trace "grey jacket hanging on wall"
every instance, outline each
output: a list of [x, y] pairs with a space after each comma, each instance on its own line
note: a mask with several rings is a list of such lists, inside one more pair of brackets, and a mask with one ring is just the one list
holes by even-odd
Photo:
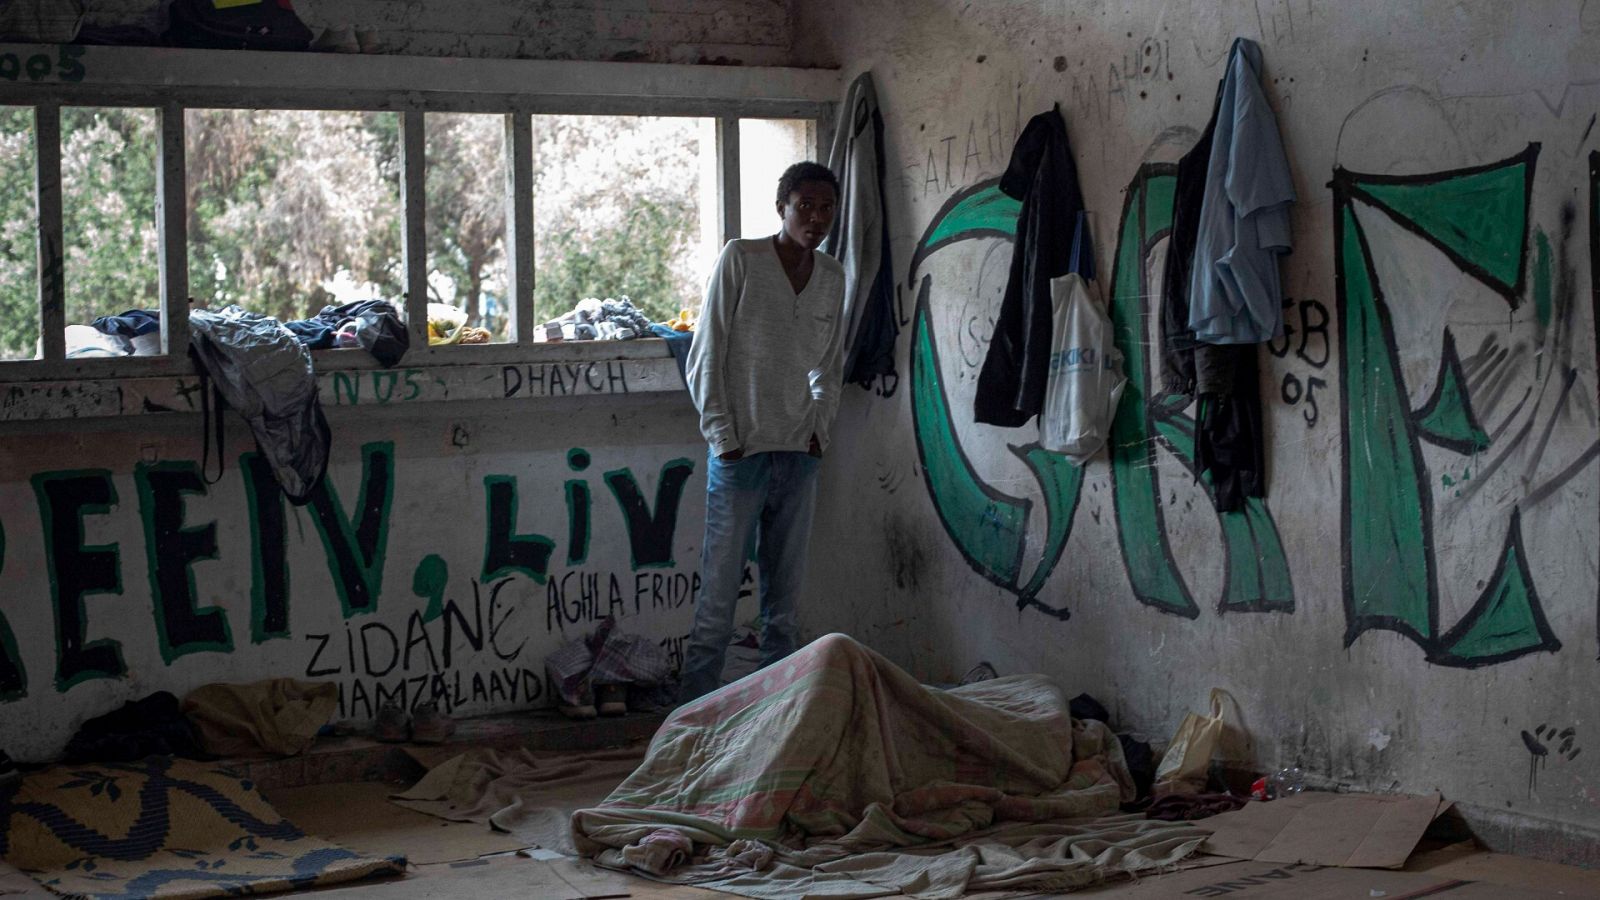
[[[236, 410], [249, 424], [262, 454], [269, 461], [276, 479], [292, 503], [303, 504], [326, 473], [331, 434], [321, 409], [310, 354], [289, 330], [274, 318], [230, 305], [219, 311], [195, 310], [190, 311], [191, 353], [227, 405]], [[218, 449], [220, 456], [221, 412], [218, 408]]]
[[885, 160], [883, 146], [884, 126], [870, 73], [864, 73], [852, 83], [841, 111], [828, 163], [840, 183], [840, 202], [833, 226], [820, 249], [837, 259], [845, 268], [845, 380], [869, 388], [876, 377], [894, 373], [894, 350], [899, 328], [894, 313], [894, 287], [884, 190]]

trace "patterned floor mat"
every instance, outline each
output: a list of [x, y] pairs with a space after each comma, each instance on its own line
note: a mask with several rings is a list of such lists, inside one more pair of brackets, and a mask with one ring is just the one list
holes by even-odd
[[181, 900], [277, 892], [404, 872], [405, 858], [364, 856], [307, 835], [273, 809], [251, 783], [211, 764], [154, 757], [138, 763], [58, 767], [30, 774], [13, 788], [0, 790], [0, 856], [57, 893], [94, 898]]

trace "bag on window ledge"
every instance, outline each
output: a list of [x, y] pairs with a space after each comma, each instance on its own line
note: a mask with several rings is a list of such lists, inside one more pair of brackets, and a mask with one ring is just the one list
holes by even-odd
[[195, 48], [294, 51], [307, 50], [314, 36], [293, 10], [291, 0], [174, 0], [170, 13], [170, 23], [165, 34], [166, 41], [170, 46]]
[[[310, 354], [287, 328], [273, 318], [232, 305], [219, 310], [190, 310], [190, 353], [200, 377], [203, 440], [202, 476], [209, 485], [221, 477], [223, 462], [223, 409], [232, 407], [249, 424], [261, 454], [267, 460], [288, 501], [303, 506], [326, 472], [331, 433], [322, 411]], [[214, 440], [219, 462], [215, 479], [210, 475], [210, 455]]]
[[36, 43], [69, 43], [76, 39], [84, 13], [84, 0], [0, 0], [0, 40]]

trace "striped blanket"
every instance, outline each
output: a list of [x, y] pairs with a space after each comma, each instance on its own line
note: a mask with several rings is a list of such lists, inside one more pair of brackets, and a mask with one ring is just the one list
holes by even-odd
[[[1084, 823], [1113, 813], [1134, 791], [1117, 739], [1099, 722], [1073, 722], [1059, 688], [1043, 676], [1014, 676], [943, 691], [926, 687], [881, 656], [844, 635], [829, 635], [777, 663], [677, 711], [658, 730], [643, 764], [598, 807], [577, 811], [571, 820], [577, 849], [601, 862], [753, 896], [796, 896], [796, 880], [829, 874], [830, 896], [882, 896], [888, 887], [921, 886], [913, 896], [959, 896], [942, 890], [975, 888], [1023, 869], [1040, 876], [1029, 884], [1062, 888], [1091, 883], [1110, 873], [1170, 864], [1192, 852], [1204, 835], [1187, 826], [1118, 820], [1114, 839]], [[929, 894], [929, 867], [960, 873]], [[846, 877], [860, 881], [862, 893], [837, 892]], [[763, 872], [783, 883], [764, 894]], [[1075, 823], [1063, 831], [1036, 827], [1065, 821]]]

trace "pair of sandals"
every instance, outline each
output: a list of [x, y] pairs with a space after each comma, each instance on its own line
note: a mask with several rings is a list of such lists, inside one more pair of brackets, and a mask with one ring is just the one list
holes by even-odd
[[413, 713], [409, 714], [397, 703], [386, 703], [378, 710], [374, 723], [374, 736], [378, 741], [388, 743], [399, 743], [408, 741], [419, 744], [442, 744], [454, 733], [456, 726], [454, 719], [442, 712], [435, 700], [417, 704]]
[[592, 687], [593, 703], [569, 704], [562, 702], [557, 706], [559, 712], [566, 717], [579, 720], [595, 718], [600, 715], [609, 716], [618, 716], [627, 714], [627, 686], [623, 684], [597, 684]]

